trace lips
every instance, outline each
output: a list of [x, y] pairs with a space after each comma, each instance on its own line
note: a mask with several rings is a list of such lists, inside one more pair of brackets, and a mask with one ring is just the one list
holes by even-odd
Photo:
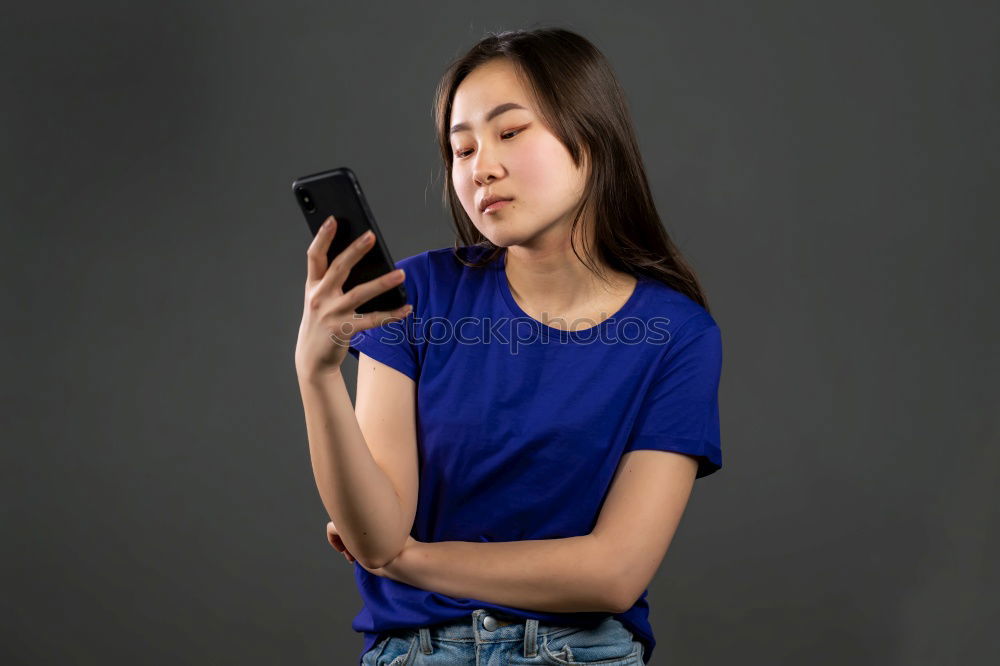
[[510, 197], [505, 197], [496, 195], [492, 195], [485, 198], [481, 201], [479, 208], [481, 213], [490, 205], [498, 201], [509, 201], [513, 199]]

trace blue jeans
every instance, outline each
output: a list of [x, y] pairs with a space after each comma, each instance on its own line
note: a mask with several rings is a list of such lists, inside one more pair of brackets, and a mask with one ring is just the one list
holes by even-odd
[[605, 666], [642, 666], [643, 646], [621, 622], [610, 616], [593, 628], [548, 625], [533, 619], [518, 618], [486, 609], [476, 609], [467, 618], [414, 629], [398, 629], [391, 632], [363, 655], [361, 662], [364, 666], [504, 666], [575, 665], [598, 664]]

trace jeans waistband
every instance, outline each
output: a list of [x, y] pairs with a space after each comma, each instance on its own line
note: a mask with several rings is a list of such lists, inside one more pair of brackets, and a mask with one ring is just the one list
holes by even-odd
[[398, 629], [389, 633], [408, 637], [418, 634], [447, 640], [485, 643], [511, 641], [522, 641], [526, 638], [533, 640], [537, 637], [545, 635], [556, 635], [576, 629], [566, 625], [553, 625], [531, 618], [524, 618], [489, 609], [480, 608], [472, 611], [468, 616], [450, 621], [427, 626], [419, 629]]

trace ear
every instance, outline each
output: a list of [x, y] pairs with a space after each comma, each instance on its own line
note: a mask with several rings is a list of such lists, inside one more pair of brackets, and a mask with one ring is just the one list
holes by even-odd
[[592, 166], [591, 149], [586, 143], [581, 143], [580, 150], [581, 153], [580, 158], [580, 165], [578, 168], [585, 177], [589, 177]]

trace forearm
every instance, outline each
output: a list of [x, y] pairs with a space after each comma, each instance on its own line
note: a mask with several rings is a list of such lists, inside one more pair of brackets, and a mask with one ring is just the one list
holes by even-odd
[[403, 532], [401, 504], [391, 481], [373, 458], [359, 426], [344, 379], [340, 372], [321, 374], [299, 373], [299, 383], [303, 403], [312, 468], [321, 499], [342, 540], [352, 554], [360, 561], [377, 567], [390, 560], [403, 549]]
[[452, 541], [427, 543], [419, 542], [407, 547], [388, 566], [394, 579], [422, 589], [459, 598], [471, 598], [495, 604], [543, 612], [615, 612], [613, 600], [614, 570], [604, 550], [592, 535], [565, 538], [503, 542], [474, 542]]

